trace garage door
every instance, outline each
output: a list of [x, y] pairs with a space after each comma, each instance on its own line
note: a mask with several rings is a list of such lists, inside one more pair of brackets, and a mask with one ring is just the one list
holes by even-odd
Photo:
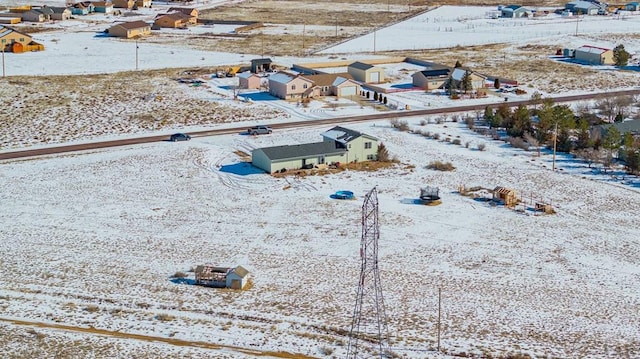
[[345, 97], [355, 95], [357, 94], [356, 90], [356, 86], [347, 86], [349, 87], [345, 87], [340, 90], [340, 95], [341, 97]]
[[380, 82], [379, 73], [380, 72], [372, 72], [370, 78], [371, 78], [371, 82], [376, 83]]

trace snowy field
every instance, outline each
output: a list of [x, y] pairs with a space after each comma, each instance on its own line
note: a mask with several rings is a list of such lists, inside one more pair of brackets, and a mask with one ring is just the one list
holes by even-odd
[[[459, 123], [420, 126], [416, 118], [409, 123], [413, 129], [441, 133], [441, 142], [394, 130], [385, 122], [349, 126], [378, 137], [402, 163], [391, 169], [371, 173], [349, 171], [331, 175], [277, 179], [258, 172], [234, 153], [262, 146], [318, 141], [324, 127], [279, 132], [255, 138], [238, 135], [197, 138], [188, 143], [163, 143], [3, 163], [0, 178], [11, 190], [1, 192], [0, 219], [12, 225], [0, 227], [2, 255], [0, 294], [3, 320], [15, 319], [222, 345], [227, 349], [209, 349], [207, 356], [240, 347], [324, 357], [322, 348], [332, 348], [336, 357], [344, 356], [346, 337], [338, 332], [349, 329], [359, 268], [360, 209], [363, 195], [376, 185], [379, 191], [381, 232], [380, 264], [393, 347], [408, 358], [434, 357], [437, 288], [443, 289], [443, 350], [451, 354], [470, 353], [499, 356], [511, 354], [561, 358], [636, 358], [640, 353], [639, 331], [640, 277], [638, 216], [640, 179], [598, 174], [579, 161], [559, 156], [557, 172], [550, 171], [551, 154], [540, 158], [476, 134]], [[171, 275], [203, 263], [244, 266], [252, 272], [253, 288], [240, 292], [210, 289], [172, 282]], [[527, 215], [456, 194], [460, 185], [492, 188], [499, 185], [516, 189], [524, 199], [551, 201], [558, 214], [539, 216]], [[433, 207], [410, 204], [424, 185], [439, 186], [443, 204]], [[103, 352], [133, 357], [146, 347], [134, 340], [115, 339]], [[36, 328], [44, 339], [60, 343], [78, 337], [90, 342], [105, 342], [72, 329], [62, 338], [57, 330]], [[156, 343], [163, 352], [198, 357], [189, 348]], [[332, 201], [330, 194], [347, 188], [358, 195], [356, 201]], [[424, 167], [433, 160], [453, 163], [454, 172], [436, 172]], [[459, 139], [462, 145], [447, 143], [444, 138]], [[11, 327], [3, 323], [1, 340]], [[484, 151], [476, 150], [479, 143], [487, 145]]]

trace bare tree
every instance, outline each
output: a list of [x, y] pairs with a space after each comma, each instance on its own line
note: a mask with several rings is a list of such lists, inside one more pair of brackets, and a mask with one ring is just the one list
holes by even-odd
[[540, 154], [541, 149], [540, 144], [537, 138], [530, 133], [528, 133], [530, 132], [524, 133], [523, 137], [526, 142], [530, 145], [536, 148], [537, 152], [537, 156], [540, 157], [541, 153]]
[[633, 97], [631, 96], [618, 96], [613, 99], [614, 101], [616, 112], [616, 116], [619, 115], [623, 118], [624, 118], [626, 114], [631, 113], [630, 108], [634, 102]]
[[586, 162], [587, 162], [589, 169], [593, 163], [598, 162], [598, 159], [600, 155], [600, 151], [592, 149], [593, 148], [584, 148], [586, 149], [577, 150], [576, 155], [581, 158]]

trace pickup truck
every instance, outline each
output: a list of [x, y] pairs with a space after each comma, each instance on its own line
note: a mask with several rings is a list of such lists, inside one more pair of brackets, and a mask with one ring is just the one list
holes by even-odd
[[247, 130], [248, 134], [253, 135], [266, 134], [270, 134], [272, 133], [272, 129], [270, 127], [266, 126], [253, 126], [255, 127], [250, 128]]

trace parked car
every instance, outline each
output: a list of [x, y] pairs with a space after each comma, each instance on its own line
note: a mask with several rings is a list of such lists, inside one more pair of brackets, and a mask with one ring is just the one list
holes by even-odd
[[266, 126], [255, 126], [253, 127], [248, 129], [247, 132], [251, 135], [267, 134], [271, 134], [272, 133], [272, 129], [270, 127]]
[[179, 141], [187, 141], [191, 139], [191, 136], [187, 134], [181, 133], [177, 133], [170, 136], [170, 141], [174, 142]]

